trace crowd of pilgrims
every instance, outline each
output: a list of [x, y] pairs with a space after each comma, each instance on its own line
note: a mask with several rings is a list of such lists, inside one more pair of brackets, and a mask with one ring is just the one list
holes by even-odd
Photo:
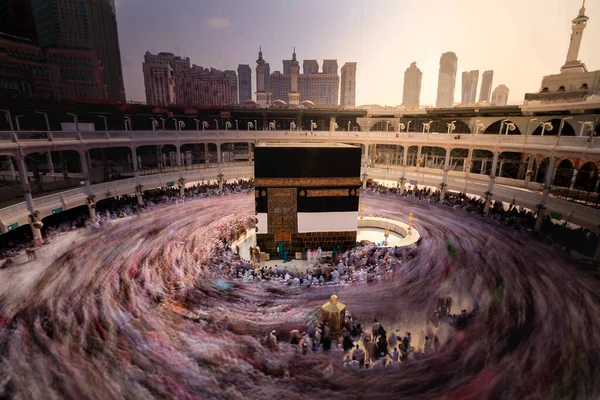
[[[440, 201], [440, 191], [429, 188], [418, 189], [413, 187], [403, 192], [398, 188], [388, 187], [375, 183], [368, 185], [366, 192], [381, 195], [404, 197], [417, 201], [421, 201], [438, 204], [456, 209], [462, 209], [470, 213], [482, 215], [495, 222], [505, 224], [515, 229], [534, 234], [534, 228], [537, 215], [531, 211], [512, 204], [508, 204], [498, 201], [492, 201], [489, 214], [484, 214], [485, 199], [467, 195], [463, 193], [447, 192], [444, 200]], [[554, 223], [550, 215], [544, 217], [539, 236], [549, 244], [554, 244], [568, 252], [574, 250], [587, 257], [593, 257], [599, 240], [598, 235], [586, 228], [580, 227], [575, 229], [568, 225], [566, 221]]]

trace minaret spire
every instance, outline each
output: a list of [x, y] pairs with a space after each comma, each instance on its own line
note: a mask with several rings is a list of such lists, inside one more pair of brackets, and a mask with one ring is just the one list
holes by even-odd
[[296, 61], [296, 57], [295, 46], [293, 48], [293, 52], [292, 61]]
[[570, 42], [565, 64], [561, 69], [561, 73], [568, 72], [588, 72], [585, 64], [578, 59], [583, 33], [589, 19], [585, 14], [585, 0], [583, 0], [581, 8], [577, 17], [572, 20], [571, 30], [572, 29]]
[[579, 17], [584, 16], [585, 16], [585, 1], [587, 0], [583, 0], [582, 6], [579, 12]]

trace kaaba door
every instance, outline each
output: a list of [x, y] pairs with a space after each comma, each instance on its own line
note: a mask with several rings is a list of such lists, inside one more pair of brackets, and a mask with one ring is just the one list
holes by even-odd
[[291, 235], [297, 233], [297, 188], [268, 188], [268, 234], [275, 234], [275, 241], [291, 241]]

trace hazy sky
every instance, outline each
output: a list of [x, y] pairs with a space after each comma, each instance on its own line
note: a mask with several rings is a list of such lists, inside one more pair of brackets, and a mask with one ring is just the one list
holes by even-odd
[[[205, 67], [237, 70], [238, 64], [250, 64], [253, 71], [252, 91], [256, 91], [255, 72], [258, 46], [262, 45], [264, 56], [273, 71], [282, 69], [282, 59], [290, 59], [294, 45], [301, 64], [303, 59], [317, 59], [322, 67], [322, 59], [337, 59], [340, 68], [347, 61], [358, 61], [356, 104], [400, 105], [402, 101], [403, 73], [414, 60], [423, 73], [421, 105], [435, 104], [440, 54], [453, 50], [459, 58], [455, 101], [460, 101], [460, 79], [463, 70], [480, 70], [480, 75], [485, 70], [494, 69], [494, 87], [503, 83], [510, 88], [509, 102], [522, 102], [524, 93], [539, 91], [542, 75], [558, 73], [565, 60], [570, 38], [570, 21], [576, 17], [581, 6], [581, 0], [247, 0], [117, 0], [117, 16], [127, 99], [145, 102], [142, 68], [143, 53], [166, 51], [190, 58], [192, 63]], [[586, 15], [590, 16], [579, 55], [590, 71], [600, 69], [600, 0], [587, 0]]]

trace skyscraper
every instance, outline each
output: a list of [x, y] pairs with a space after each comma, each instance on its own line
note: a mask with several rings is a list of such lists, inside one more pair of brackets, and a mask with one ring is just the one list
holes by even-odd
[[251, 78], [252, 72], [250, 66], [246, 64], [240, 64], [238, 67], [238, 94], [239, 92], [238, 100], [241, 105], [246, 101], [252, 99], [252, 95]]
[[441, 108], [445, 108], [452, 107], [454, 103], [454, 97], [455, 85], [458, 61], [456, 54], [452, 52], [448, 52], [441, 55], [440, 62], [436, 107]]
[[9, 35], [31, 40], [34, 44], [36, 40], [36, 33], [30, 1], [16, 0], [2, 0], [0, 3], [0, 32]]
[[412, 62], [410, 67], [406, 69], [404, 77], [403, 99], [402, 104], [407, 107], [418, 107], [420, 103], [420, 97], [422, 78], [422, 73], [416, 65], [416, 62]]
[[356, 72], [357, 62], [346, 62], [341, 69], [341, 78], [340, 101], [340, 105], [344, 108], [355, 108], [356, 84]]
[[103, 78], [106, 89], [107, 99], [114, 101], [126, 101], [125, 94], [121, 59], [114, 0], [89, 0], [89, 21], [93, 48], [101, 62]]
[[152, 105], [169, 105], [175, 103], [175, 84], [171, 62], [175, 56], [171, 53], [159, 53], [156, 55], [146, 52], [143, 64], [143, 71], [147, 104]]
[[479, 102], [490, 102], [490, 97], [492, 89], [493, 79], [493, 70], [487, 70], [482, 75], [482, 79], [479, 100]]
[[477, 69], [472, 71], [464, 71], [462, 74], [462, 93], [461, 104], [465, 105], [474, 104], [476, 101], [476, 97], [478, 82], [479, 72]]
[[509, 88], [502, 84], [495, 88], [492, 94], [492, 96], [491, 103], [496, 106], [502, 106], [507, 105], [509, 92]]
[[298, 105], [300, 96], [298, 92], [298, 77], [300, 69], [299, 64], [296, 58], [295, 47], [294, 49], [293, 56], [289, 66], [290, 70], [290, 91], [288, 94], [288, 101], [290, 105]]

